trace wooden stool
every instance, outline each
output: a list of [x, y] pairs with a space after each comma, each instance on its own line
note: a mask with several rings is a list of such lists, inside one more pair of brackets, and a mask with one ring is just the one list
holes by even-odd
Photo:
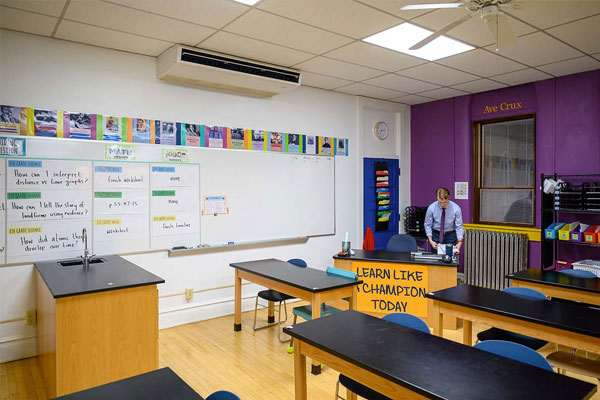
[[579, 374], [596, 378], [600, 380], [600, 361], [586, 358], [562, 351], [558, 351], [548, 355], [546, 358], [552, 366], [557, 368], [558, 372], [564, 374], [566, 370]]

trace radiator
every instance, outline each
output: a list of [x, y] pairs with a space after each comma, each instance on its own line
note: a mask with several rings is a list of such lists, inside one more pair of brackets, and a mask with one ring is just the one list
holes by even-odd
[[465, 282], [469, 284], [498, 290], [509, 286], [509, 280], [504, 276], [527, 268], [528, 260], [528, 237], [524, 234], [508, 233], [478, 230], [467, 230], [465, 234], [465, 243], [464, 247], [465, 253]]

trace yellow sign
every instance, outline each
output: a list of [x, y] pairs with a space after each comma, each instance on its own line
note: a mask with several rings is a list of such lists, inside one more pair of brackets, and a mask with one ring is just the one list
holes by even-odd
[[381, 313], [406, 312], [421, 317], [428, 317], [428, 302], [426, 296], [428, 285], [428, 267], [420, 265], [370, 262], [353, 262], [353, 268], [358, 278], [364, 282], [358, 286], [357, 308], [359, 311]]
[[176, 216], [154, 216], [153, 218], [153, 222], [161, 222], [170, 221], [174, 221], [176, 220]]
[[10, 228], [8, 229], [8, 233], [9, 235], [20, 234], [41, 233], [43, 228], [39, 227], [22, 227], [20, 228]]
[[121, 219], [97, 219], [95, 220], [94, 221], [94, 225], [98, 226], [105, 225], [121, 225]]

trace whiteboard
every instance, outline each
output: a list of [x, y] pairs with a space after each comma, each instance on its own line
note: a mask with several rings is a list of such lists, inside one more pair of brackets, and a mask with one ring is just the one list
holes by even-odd
[[[192, 147], [108, 142], [20, 136], [26, 140], [26, 157], [3, 155], [0, 161], [0, 263], [16, 263], [79, 256], [83, 249], [81, 230], [87, 228], [89, 248], [97, 255], [171, 248], [175, 246], [195, 247], [204, 244], [219, 244], [335, 234], [334, 185], [335, 157], [269, 152], [198, 148]], [[201, 215], [203, 196], [227, 196], [228, 214]], [[122, 146], [129, 159], [116, 160], [109, 157], [115, 145]]]

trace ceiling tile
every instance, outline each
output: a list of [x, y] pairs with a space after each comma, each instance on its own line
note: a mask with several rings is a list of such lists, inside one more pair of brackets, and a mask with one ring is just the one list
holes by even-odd
[[593, 54], [592, 56], [599, 60], [600, 60], [600, 53], [595, 53], [597, 54]]
[[22, 10], [29, 11], [50, 16], [60, 17], [67, 0], [0, 0], [0, 5]]
[[397, 98], [393, 98], [392, 100], [406, 104], [412, 105], [424, 103], [434, 101], [435, 99], [417, 95], [407, 95], [409, 96], [405, 96]]
[[520, 9], [516, 9], [511, 7], [506, 7], [502, 9], [505, 12], [533, 25], [538, 28], [543, 29], [572, 21], [599, 13], [600, 13], [600, 1], [594, 0], [527, 0], [523, 1], [519, 1]]
[[342, 87], [334, 90], [336, 91], [350, 94], [375, 98], [380, 99], [387, 100], [401, 96], [407, 94], [400, 92], [396, 91], [379, 87], [368, 85], [360, 83], [356, 83], [351, 85]]
[[600, 15], [599, 15], [581, 20], [547, 30], [549, 33], [562, 40], [587, 53], [594, 53], [600, 51]]
[[4, 7], [0, 7], [0, 28], [9, 29], [22, 32], [30, 33], [47, 36], [51, 35], [59, 18], [52, 17]]
[[398, 18], [351, 0], [301, 0], [267, 0], [259, 3], [258, 8], [304, 23], [358, 39], [366, 37], [403, 22]]
[[371, 44], [360, 41], [358, 41], [325, 54], [325, 56], [336, 59], [379, 69], [390, 72], [392, 72], [411, 67], [416, 65], [425, 63], [425, 60], [407, 55]]
[[216, 31], [213, 29], [134, 9], [96, 0], [72, 0], [65, 14], [65, 19], [116, 30], [181, 44], [194, 45]]
[[396, 90], [408, 93], [415, 93], [434, 89], [440, 87], [437, 85], [393, 74], [387, 74], [376, 78], [367, 80], [364, 83], [385, 88]]
[[461, 90], [466, 92], [475, 93], [497, 89], [504, 87], [506, 87], [506, 85], [502, 83], [496, 82], [486, 79], [475, 80], [477, 81], [468, 82], [452, 86], [453, 88]]
[[436, 61], [437, 63], [449, 66], [461, 70], [482, 76], [490, 76], [514, 71], [526, 68], [526, 66], [482, 49], [475, 50], [449, 57]]
[[346, 86], [353, 83], [352, 81], [321, 75], [303, 71], [301, 75], [302, 82], [302, 86], [308, 86], [330, 90], [336, 88], [343, 86]]
[[226, 27], [225, 30], [234, 33], [255, 38], [260, 40], [293, 48], [299, 50], [319, 54], [329, 51], [353, 41], [351, 39], [281, 17], [270, 14], [259, 10], [253, 9]]
[[362, 3], [370, 5], [379, 9], [387, 12], [407, 20], [424, 14], [433, 11], [431, 10], [419, 10], [401, 11], [401, 8], [406, 5], [413, 4], [436, 3], [444, 3], [453, 2], [454, 0], [380, 0], [357, 0]]
[[[485, 21], [482, 20], [478, 14], [474, 16], [451, 31], [446, 35], [477, 46], [484, 46], [496, 43], [494, 39], [487, 27]], [[470, 13], [462, 7], [457, 9], [442, 9], [434, 11], [419, 17], [411, 21], [426, 28], [436, 30], [440, 29], [454, 21], [459, 19]], [[535, 29], [511, 17], [508, 17], [509, 23], [516, 35], [518, 36], [534, 32]]]
[[290, 66], [312, 58], [314, 55], [300, 51], [272, 44], [222, 31], [220, 31], [203, 42], [198, 46], [200, 47], [232, 55], [275, 64], [283, 66]]
[[296, 65], [293, 67], [303, 71], [307, 71], [354, 81], [360, 81], [384, 74], [383, 72], [369, 68], [343, 62], [323, 57], [318, 57]]
[[453, 97], [460, 96], [468, 94], [466, 92], [451, 88], [440, 88], [430, 91], [419, 93], [427, 97], [438, 99], [443, 99]]
[[107, 1], [118, 4], [190, 22], [215, 28], [221, 28], [247, 11], [249, 7], [243, 4], [232, 1], [222, 0], [204, 0], [200, 1], [194, 0], [108, 0]]
[[131, 52], [144, 55], [157, 56], [174, 44], [172, 43], [158, 40], [130, 34], [92, 26], [70, 21], [63, 20], [57, 30], [56, 37], [62, 39], [103, 47]]
[[560, 76], [572, 74], [591, 70], [600, 69], [600, 61], [594, 59], [595, 58], [587, 57], [588, 56], [559, 62], [537, 67], [541, 70], [555, 76]]
[[512, 86], [530, 82], [551, 78], [553, 77], [545, 73], [532, 69], [523, 70], [495, 76], [492, 79], [499, 81]]
[[[566, 45], [542, 32], [537, 32], [532, 34], [524, 36], [518, 38], [517, 42], [501, 50], [497, 53], [502, 55], [531, 66], [535, 66], [577, 57], [584, 54]], [[495, 46], [490, 46], [485, 48], [494, 52]]]
[[478, 76], [440, 65], [432, 63], [428, 63], [400, 71], [398, 74], [408, 77], [445, 86], [447, 86], [465, 82], [478, 79]]

